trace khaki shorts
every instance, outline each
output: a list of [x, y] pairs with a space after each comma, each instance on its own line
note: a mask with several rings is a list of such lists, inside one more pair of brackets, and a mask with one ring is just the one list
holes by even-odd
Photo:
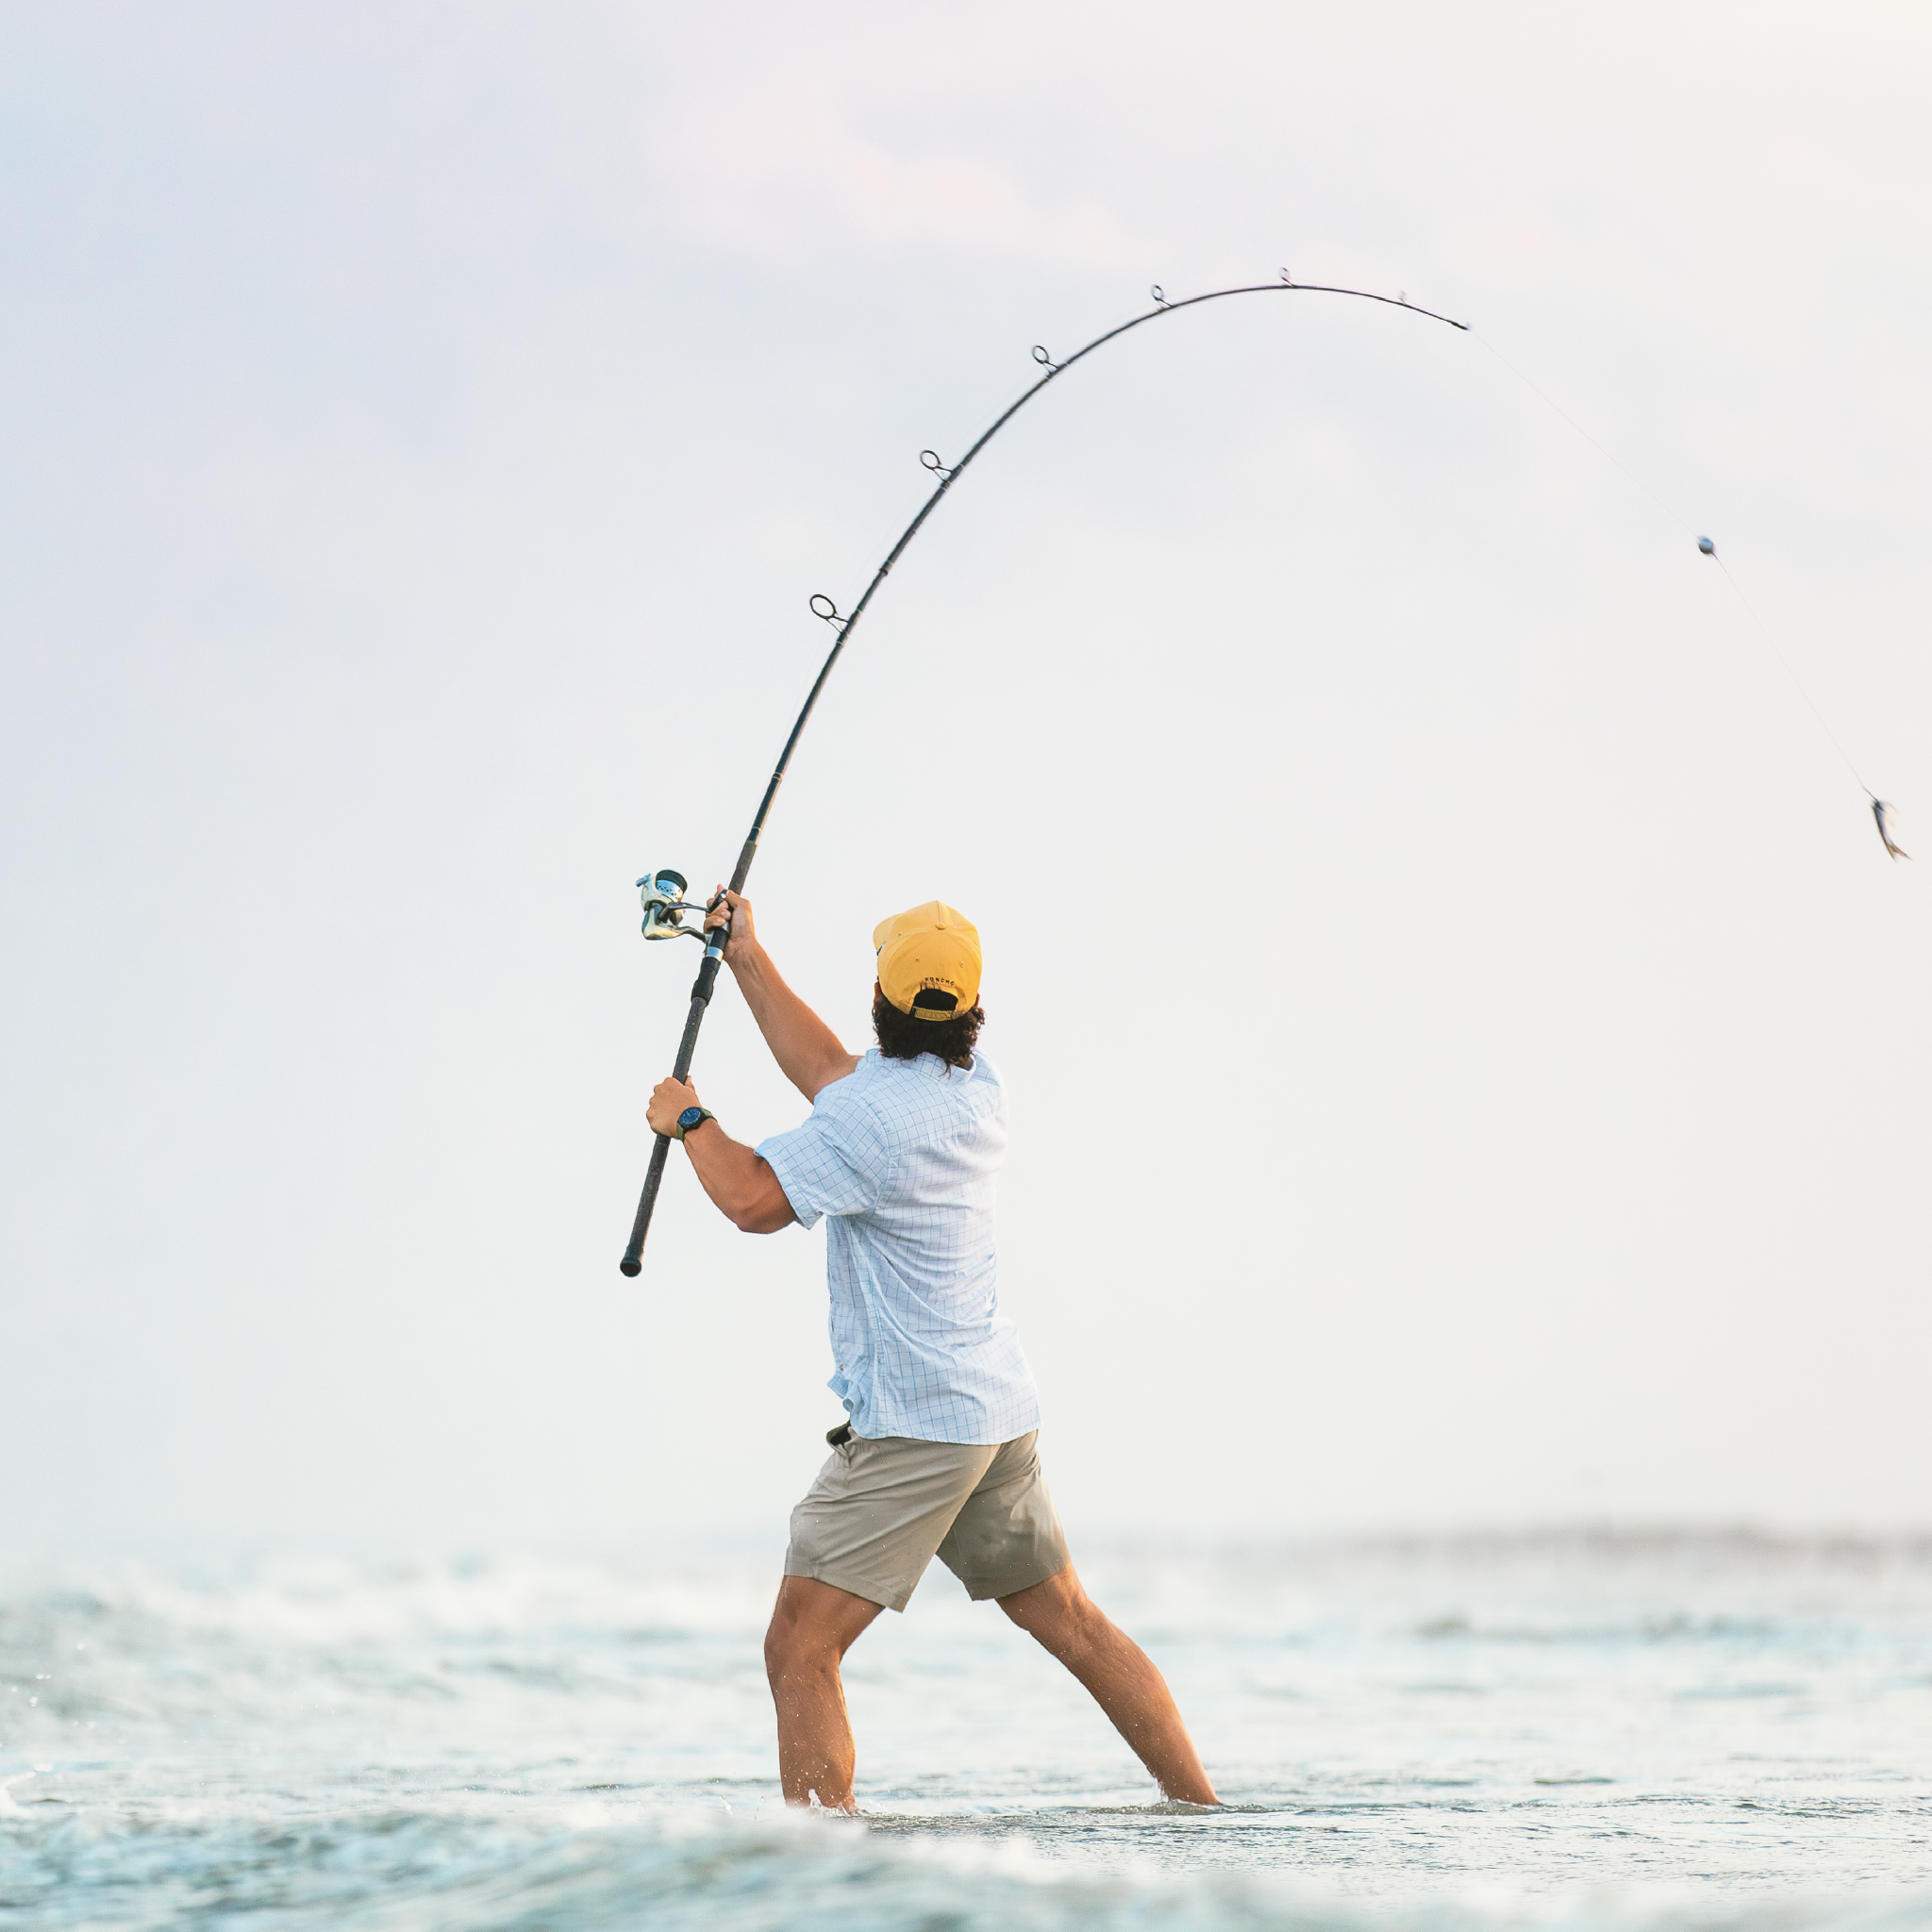
[[1001, 1445], [956, 1444], [906, 1438], [847, 1439], [837, 1446], [792, 1515], [784, 1574], [816, 1579], [897, 1611], [902, 1611], [935, 1553], [978, 1600], [1006, 1596], [1055, 1576], [1071, 1564], [1069, 1551], [1036, 1454], [1036, 1431]]

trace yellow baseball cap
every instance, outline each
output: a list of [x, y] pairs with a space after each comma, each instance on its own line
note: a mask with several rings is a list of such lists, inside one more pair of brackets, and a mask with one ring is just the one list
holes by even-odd
[[977, 1002], [983, 958], [976, 927], [954, 908], [936, 899], [881, 922], [874, 931], [879, 986], [888, 1001], [902, 1013], [941, 1023], [971, 1009]]

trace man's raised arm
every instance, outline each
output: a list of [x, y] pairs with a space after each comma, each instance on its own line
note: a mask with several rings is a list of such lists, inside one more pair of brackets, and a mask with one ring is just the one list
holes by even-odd
[[853, 1073], [859, 1063], [824, 1024], [789, 987], [757, 940], [750, 903], [742, 897], [725, 891], [724, 903], [707, 918], [707, 932], [729, 923], [729, 942], [724, 957], [780, 1070], [808, 1101], [815, 1101], [821, 1089]]

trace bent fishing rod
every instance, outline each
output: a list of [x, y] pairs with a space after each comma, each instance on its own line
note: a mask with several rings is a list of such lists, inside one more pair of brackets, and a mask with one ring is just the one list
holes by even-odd
[[[1409, 302], [1405, 293], [1392, 297], [1353, 288], [1296, 283], [1284, 268], [1276, 283], [1238, 286], [1170, 302], [1158, 284], [1150, 291], [1156, 306], [1093, 340], [1058, 363], [1041, 344], [1032, 345], [1031, 356], [1046, 372], [996, 418], [955, 464], [947, 465], [931, 450], [921, 451], [920, 462], [939, 478], [937, 486], [898, 539], [851, 611], [841, 614], [831, 598], [817, 592], [808, 601], [813, 613], [833, 627], [834, 642], [805, 700], [764, 793], [732, 874], [729, 891], [736, 895], [743, 891], [770, 811], [807, 724], [849, 637], [895, 564], [965, 469], [1016, 413], [1062, 374], [1107, 343], [1145, 324], [1211, 301], [1253, 293], [1328, 294], [1361, 299], [1402, 308], [1466, 332], [1469, 325]], [[656, 941], [689, 936], [706, 946], [693, 988], [673, 1074], [681, 1083], [688, 1078], [698, 1037], [728, 941], [729, 922], [712, 933], [684, 923], [685, 912], [708, 914], [721, 900], [703, 906], [684, 901], [687, 878], [665, 868], [638, 880], [643, 908], [642, 937]], [[619, 1268], [626, 1277], [638, 1275], [672, 1139], [656, 1135], [630, 1239]]]

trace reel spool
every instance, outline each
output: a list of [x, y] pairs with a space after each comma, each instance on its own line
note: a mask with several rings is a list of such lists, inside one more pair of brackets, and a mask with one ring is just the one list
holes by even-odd
[[681, 895], [688, 887], [688, 880], [675, 870], [661, 869], [638, 879], [643, 913], [641, 935], [648, 941], [688, 937], [703, 941], [702, 928], [684, 924], [683, 914], [688, 911], [705, 912], [706, 907], [682, 901]]

